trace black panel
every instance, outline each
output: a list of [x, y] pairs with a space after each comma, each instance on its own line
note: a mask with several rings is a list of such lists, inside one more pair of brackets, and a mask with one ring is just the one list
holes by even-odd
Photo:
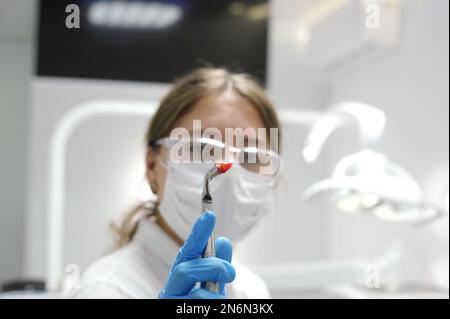
[[[38, 59], [37, 75], [85, 78], [112, 79], [158, 82], [170, 82], [176, 77], [194, 68], [208, 63], [217, 66], [226, 66], [234, 70], [245, 71], [258, 77], [265, 83], [268, 18], [249, 19], [250, 8], [267, 4], [267, 0], [245, 1], [244, 10], [232, 15], [229, 6], [237, 1], [212, 0], [159, 1], [158, 4], [181, 7], [182, 16], [170, 26], [162, 28], [140, 28], [98, 25], [93, 24], [89, 13], [96, 0], [41, 0], [40, 7]], [[65, 22], [68, 14], [65, 10], [68, 4], [77, 4], [80, 9], [80, 29], [68, 29]], [[141, 4], [146, 5], [157, 1], [140, 1]], [[110, 4], [117, 1], [98, 0]], [[121, 1], [127, 5], [134, 1]]]

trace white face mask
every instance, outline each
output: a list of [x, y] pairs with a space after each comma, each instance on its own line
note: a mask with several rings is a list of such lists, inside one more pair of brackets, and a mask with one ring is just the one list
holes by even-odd
[[[211, 192], [213, 200], [213, 211], [217, 214], [215, 232], [216, 237], [224, 236], [235, 242], [243, 238], [258, 222], [263, 216], [273, 210], [274, 196], [274, 179], [267, 176], [249, 172], [237, 163], [226, 174], [216, 177], [211, 183]], [[186, 240], [194, 223], [202, 211], [201, 197], [203, 185], [203, 179], [206, 172], [212, 167], [211, 163], [187, 164], [175, 164], [168, 162], [167, 173], [163, 198], [160, 204], [160, 212], [165, 221], [181, 239]]]

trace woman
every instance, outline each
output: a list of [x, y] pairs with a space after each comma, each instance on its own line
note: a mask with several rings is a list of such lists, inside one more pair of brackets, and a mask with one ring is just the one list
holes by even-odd
[[[153, 192], [157, 195], [158, 201], [149, 207], [138, 207], [125, 218], [123, 224], [117, 228], [119, 248], [92, 264], [83, 276], [81, 287], [74, 295], [78, 298], [223, 298], [269, 298], [268, 290], [263, 281], [249, 269], [231, 262], [231, 242], [235, 243], [244, 237], [260, 219], [265, 214], [272, 210], [273, 194], [278, 174], [278, 154], [269, 148], [278, 145], [279, 133], [273, 137], [269, 129], [279, 129], [279, 124], [274, 108], [261, 87], [249, 75], [232, 73], [224, 69], [214, 68], [203, 68], [194, 71], [178, 80], [172, 89], [162, 101], [150, 124], [147, 135], [146, 176]], [[231, 170], [213, 181], [214, 212], [201, 213], [201, 196], [203, 176], [212, 165], [211, 160], [205, 160], [205, 155], [214, 156], [213, 160], [231, 160], [236, 163]], [[220, 236], [216, 241], [216, 257], [199, 258], [213, 229]], [[241, 133], [258, 132], [258, 136], [246, 134], [239, 145], [239, 135], [223, 144], [216, 135], [226, 135], [229, 128]], [[175, 161], [174, 156], [180, 154], [173, 152], [176, 143], [187, 151], [190, 163]], [[211, 292], [196, 283], [214, 280], [220, 284], [220, 292]], [[205, 132], [215, 127], [215, 134], [194, 138], [199, 121]], [[170, 138], [177, 129], [188, 132], [187, 141], [185, 137], [176, 139]], [[208, 152], [202, 152], [200, 161], [193, 161], [194, 150], [203, 151], [210, 146]]]

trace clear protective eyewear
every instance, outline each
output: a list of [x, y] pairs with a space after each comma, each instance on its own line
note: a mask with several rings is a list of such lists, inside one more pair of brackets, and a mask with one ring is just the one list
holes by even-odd
[[164, 159], [175, 163], [212, 163], [227, 162], [238, 163], [241, 167], [250, 172], [260, 174], [272, 176], [277, 176], [280, 170], [281, 159], [278, 153], [272, 150], [265, 148], [260, 148], [252, 146], [236, 147], [227, 145], [220, 141], [213, 139], [204, 137], [195, 139], [171, 139], [169, 136], [156, 141], [152, 146], [162, 146], [169, 151], [168, 156]]

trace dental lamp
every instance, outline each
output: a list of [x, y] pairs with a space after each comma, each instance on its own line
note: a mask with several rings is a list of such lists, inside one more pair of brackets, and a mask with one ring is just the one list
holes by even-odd
[[[448, 214], [446, 210], [426, 201], [422, 189], [410, 174], [383, 154], [371, 148], [367, 148], [342, 158], [335, 167], [331, 177], [318, 182], [309, 187], [303, 194], [304, 200], [310, 200], [324, 193], [331, 193], [332, 202], [339, 211], [351, 213], [367, 213], [384, 220], [395, 222], [408, 222], [416, 224], [432, 220], [437, 217]], [[346, 102], [335, 105], [314, 124], [307, 138], [303, 153], [304, 159], [309, 163], [315, 163], [328, 137], [338, 128], [350, 125], [358, 127], [361, 144], [370, 146], [374, 145], [382, 136], [386, 121], [384, 112], [372, 106], [357, 102]]]

